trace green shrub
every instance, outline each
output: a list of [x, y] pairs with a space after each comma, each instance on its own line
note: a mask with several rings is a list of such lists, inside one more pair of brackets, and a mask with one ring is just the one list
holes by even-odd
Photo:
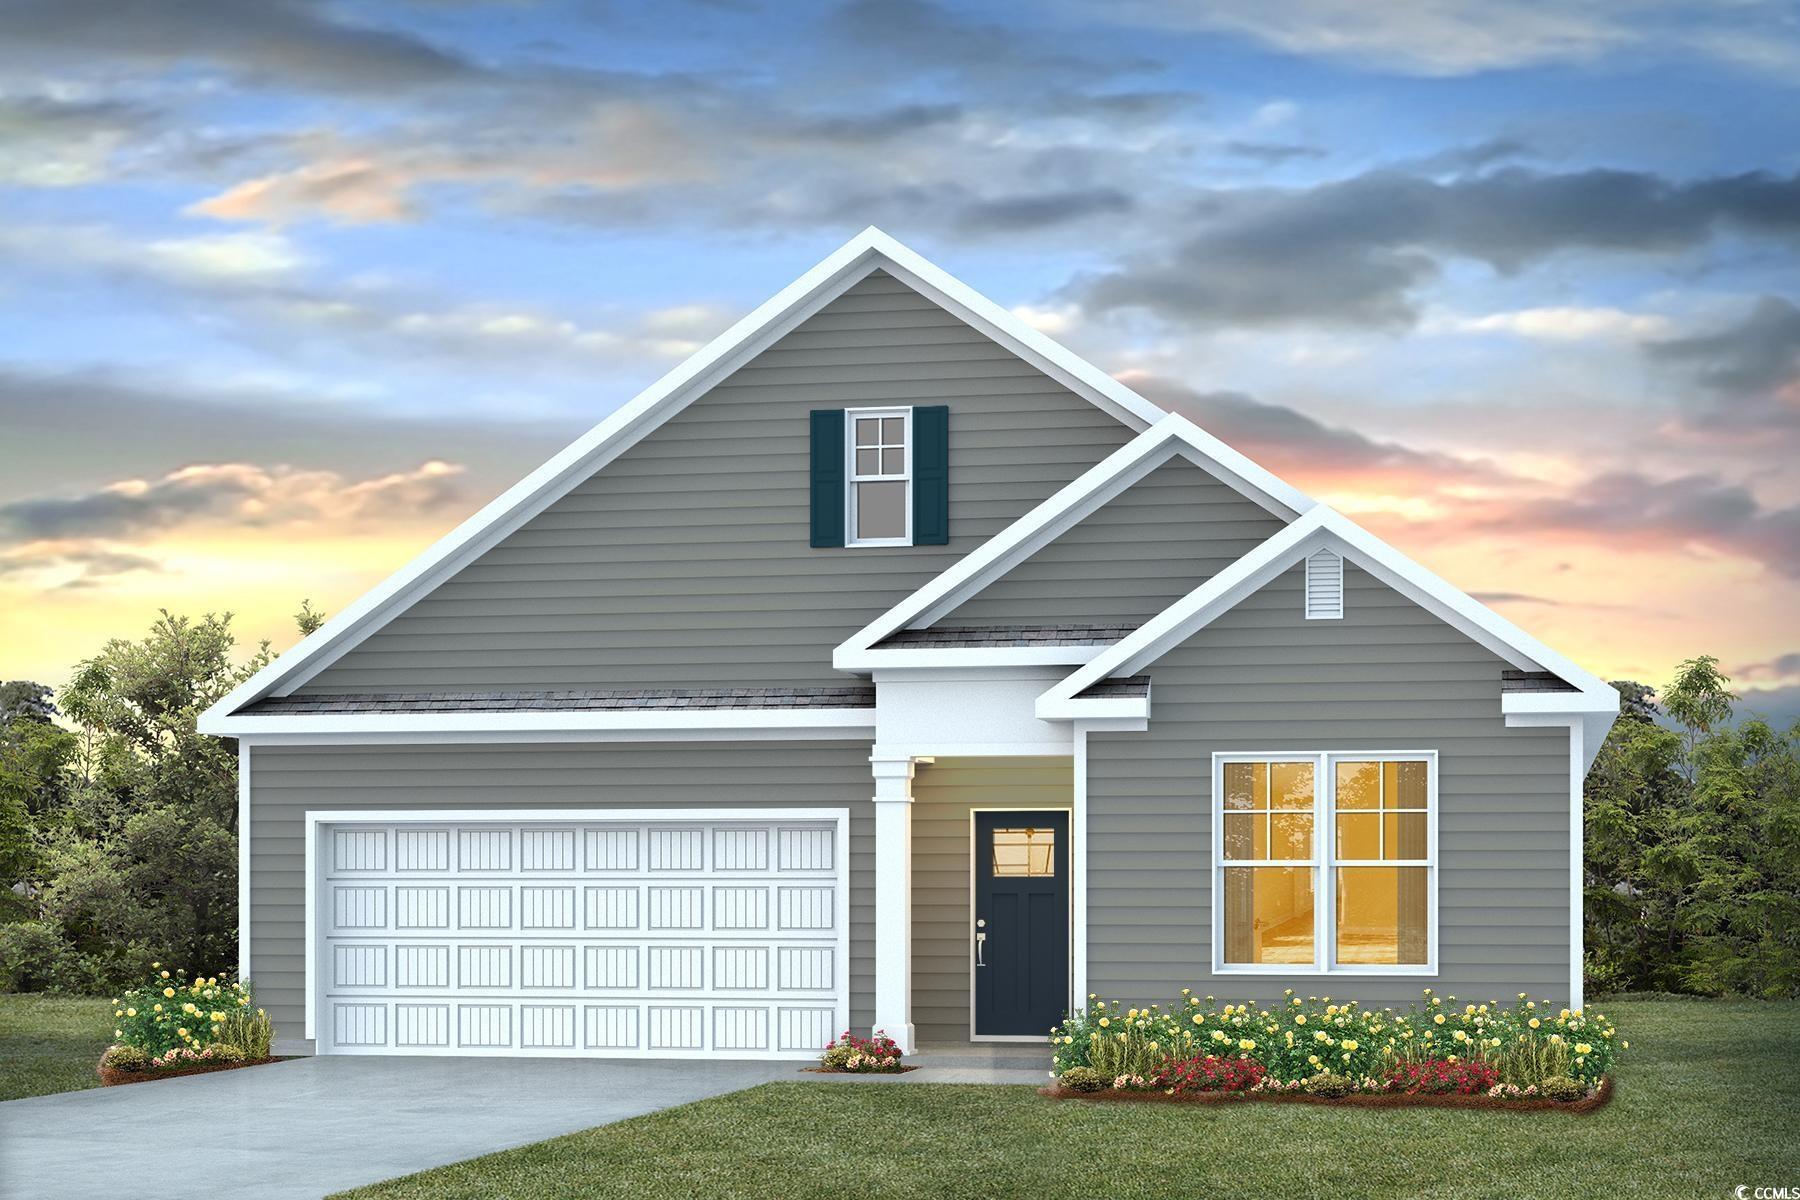
[[1502, 1083], [1524, 1089], [1551, 1075], [1567, 1075], [1592, 1087], [1627, 1045], [1602, 1013], [1557, 1008], [1521, 995], [1516, 1004], [1457, 1003], [1454, 996], [1439, 997], [1427, 989], [1422, 1004], [1404, 1010], [1370, 1009], [1325, 997], [1299, 997], [1289, 990], [1278, 1004], [1220, 1004], [1185, 991], [1173, 1006], [1128, 1007], [1091, 996], [1088, 1008], [1074, 1012], [1050, 1033], [1056, 1073], [1088, 1065], [1107, 1077], [1149, 1075], [1164, 1058], [1248, 1059], [1261, 1064], [1271, 1084], [1294, 1085], [1321, 1073], [1343, 1075], [1359, 1082], [1386, 1078], [1399, 1066], [1432, 1062], [1477, 1063], [1498, 1072]]
[[244, 1059], [260, 1060], [271, 1056], [274, 1027], [266, 1012], [246, 1006], [240, 1006], [226, 1011], [226, 1019], [216, 1024], [215, 1036], [218, 1041], [241, 1049]]
[[1574, 1102], [1585, 1098], [1588, 1093], [1587, 1087], [1575, 1079], [1565, 1075], [1547, 1077], [1538, 1085], [1540, 1094], [1546, 1098], [1560, 1102]]
[[57, 965], [68, 949], [52, 926], [40, 921], [28, 920], [0, 925], [0, 991], [19, 992], [48, 990], [58, 983]]
[[1114, 1028], [1110, 1024], [1090, 1034], [1087, 1057], [1089, 1065], [1105, 1079], [1149, 1077], [1155, 1073], [1158, 1066], [1167, 1057], [1171, 1048], [1168, 1043], [1157, 1038], [1144, 1023], [1126, 1022], [1122, 1028]]
[[228, 1062], [245, 1062], [250, 1057], [242, 1047], [233, 1043], [222, 1041], [215, 1041], [208, 1047], [216, 1060]]
[[1111, 1082], [1099, 1072], [1089, 1067], [1073, 1067], [1059, 1076], [1059, 1081], [1064, 1088], [1077, 1092], [1090, 1093], [1101, 1091]]
[[[253, 998], [247, 985], [212, 976], [187, 980], [185, 971], [172, 971], [153, 963], [154, 974], [148, 983], [125, 991], [114, 1000], [115, 1037], [122, 1043], [140, 1048], [154, 1058], [165, 1058], [172, 1049], [199, 1052], [215, 1042], [227, 1039], [246, 1051], [259, 1032], [236, 1028], [232, 1038], [223, 1038], [220, 1032], [235, 1012], [249, 1018]], [[267, 1016], [255, 1010], [263, 1025], [267, 1025]]]
[[151, 1066], [151, 1056], [139, 1047], [123, 1044], [110, 1046], [104, 1053], [100, 1062], [103, 1067], [128, 1071], [139, 1071], [148, 1070]]
[[1306, 1092], [1313, 1095], [1328, 1098], [1336, 1098], [1352, 1094], [1357, 1088], [1355, 1081], [1346, 1076], [1332, 1072], [1322, 1072], [1306, 1079], [1303, 1084]]

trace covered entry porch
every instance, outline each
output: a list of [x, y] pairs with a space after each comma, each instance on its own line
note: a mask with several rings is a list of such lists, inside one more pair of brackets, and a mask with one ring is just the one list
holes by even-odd
[[1006, 1044], [1042, 1044], [1049, 1029], [1071, 1007], [1078, 985], [1077, 815], [1074, 759], [1071, 754], [927, 756], [876, 762], [876, 1024], [910, 1051], [986, 1048], [989, 1053], [1005, 1053]]

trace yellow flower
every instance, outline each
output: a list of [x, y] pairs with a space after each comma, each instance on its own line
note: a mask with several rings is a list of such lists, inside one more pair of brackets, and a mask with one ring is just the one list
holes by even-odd
[[1575, 1047], [1576, 1054], [1584, 1056], [1589, 1054], [1593, 1051], [1591, 1045], [1587, 1043], [1578, 1043]]
[[160, 978], [165, 979], [165, 980], [170, 978], [170, 972], [166, 970], [160, 971]]
[[1435, 1015], [1433, 1019], [1435, 1024], [1442, 1025], [1446, 1019], [1442, 1013]]
[[1306, 1024], [1306, 1018], [1304, 1014], [1298, 1014], [1295, 1019], [1295, 1023], [1302, 1026]]
[[119, 1038], [123, 1036], [121, 1029], [115, 1028], [114, 1034], [115, 1038]]
[[1321, 1059], [1316, 1055], [1310, 1055], [1308, 1059], [1309, 1064], [1316, 1066], [1320, 1065]]
[[154, 1006], [154, 1010], [157, 1014], [163, 1012], [163, 1006], [159, 1003]]
[[1629, 1049], [1629, 1042], [1630, 1041], [1626, 1040], [1621, 1043], [1623, 1049]]
[[189, 1030], [185, 1027], [180, 1027], [177, 1031], [178, 1035], [186, 1039], [189, 1035]]
[[1192, 1019], [1193, 1024], [1200, 1025], [1204, 1023], [1204, 1014], [1195, 1014]]
[[174, 989], [171, 987], [165, 987], [162, 994], [167, 998], [172, 998], [175, 993]]
[[1340, 1042], [1341, 1049], [1348, 1051], [1353, 1051], [1358, 1048], [1358, 1044], [1355, 1040], [1345, 1039]]
[[1541, 1022], [1538, 1018], [1534, 1017], [1528, 1021], [1529, 1027], [1534, 1030], [1540, 1028]]
[[183, 1010], [185, 1013], [192, 1014], [197, 1011], [195, 1005], [191, 1003], [184, 1003]]
[[1098, 1024], [1103, 1028], [1110, 1026], [1110, 1019], [1106, 1017], [1101, 1017]]
[[134, 1017], [138, 1014], [134, 1006], [126, 1010], [126, 1015], [130, 1017]]
[[1240, 1039], [1239, 1044], [1240, 1049], [1247, 1051], [1252, 1050], [1256, 1047], [1256, 1043], [1250, 1039]]

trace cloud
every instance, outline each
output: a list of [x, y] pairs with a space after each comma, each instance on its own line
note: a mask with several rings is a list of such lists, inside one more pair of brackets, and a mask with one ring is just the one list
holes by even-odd
[[158, 70], [176, 70], [198, 62], [254, 81], [267, 79], [328, 92], [355, 91], [382, 94], [401, 89], [485, 78], [484, 69], [411, 33], [336, 19], [333, 7], [299, 0], [131, 0], [18, 0], [7, 7], [0, 55], [41, 70], [51, 61], [87, 66], [96, 56]]
[[1688, 370], [1701, 385], [1720, 393], [1762, 393], [1792, 388], [1794, 401], [1800, 404], [1800, 308], [1785, 298], [1766, 295], [1738, 322], [1710, 333], [1653, 342], [1644, 348], [1652, 359]]
[[1593, 476], [1562, 494], [1471, 506], [1455, 523], [1463, 529], [1489, 533], [1572, 535], [1618, 546], [1657, 550], [1702, 550], [1759, 563], [1773, 573], [1800, 580], [1800, 507], [1766, 507], [1747, 487], [1702, 474], [1658, 480], [1633, 471], [1612, 471]]
[[126, 479], [77, 495], [32, 497], [0, 504], [0, 530], [15, 541], [24, 543], [65, 539], [134, 540], [154, 536], [178, 527], [205, 523], [265, 528], [319, 521], [345, 526], [403, 516], [412, 517], [460, 509], [465, 502], [459, 485], [462, 467], [434, 460], [409, 470], [352, 482], [335, 471], [237, 463], [199, 464], [178, 469], [155, 479]]
[[1773, 679], [1782, 681], [1800, 679], [1800, 650], [1779, 655], [1767, 661], [1749, 663], [1736, 668], [1733, 675], [1747, 679]]
[[1599, 339], [1643, 339], [1666, 335], [1672, 325], [1668, 318], [1658, 314], [1629, 312], [1611, 307], [1550, 306], [1487, 314], [1479, 317], [1459, 318], [1446, 323], [1446, 327], [1459, 332], [1504, 333], [1535, 340], [1564, 341], [1583, 341]]
[[1154, 29], [1235, 34], [1292, 54], [1341, 60], [1366, 68], [1433, 77], [1559, 64], [1584, 64], [1622, 54], [1664, 53], [1703, 57], [1762, 70], [1792, 69], [1800, 60], [1800, 40], [1780, 3], [1747, 3], [1707, 6], [1673, 0], [1454, 0], [1382, 5], [1347, 4], [1340, 0], [1210, 0], [1201, 4], [1170, 4], [1160, 0], [1106, 0], [1078, 6], [1098, 17]]
[[37, 94], [0, 96], [0, 184], [40, 187], [71, 187], [92, 183], [104, 176], [115, 155], [134, 138], [142, 135], [153, 123], [154, 113], [135, 104], [106, 98], [87, 99]]
[[1725, 231], [1788, 240], [1800, 237], [1800, 175], [1780, 177], [1758, 172], [1681, 182], [1644, 172], [1599, 169], [1555, 174], [1515, 167], [1444, 181], [1384, 170], [1303, 189], [1254, 189], [1200, 191], [1186, 209], [1192, 232], [1166, 252], [1139, 256], [1112, 270], [1079, 277], [1069, 287], [1070, 296], [1094, 311], [1142, 308], [1173, 319], [1249, 325], [1312, 324], [1408, 327], [1418, 319], [1416, 292], [1439, 277], [1445, 259], [1471, 259], [1508, 273], [1560, 251], [1671, 252], [1690, 249]]
[[1123, 373], [1121, 379], [1160, 406], [1181, 413], [1253, 459], [1314, 486], [1360, 485], [1382, 489], [1436, 490], [1454, 485], [1494, 485], [1510, 482], [1512, 478], [1494, 464], [1479, 459], [1411, 447], [1396, 441], [1375, 439], [1349, 428], [1329, 425], [1291, 407], [1265, 402], [1237, 392], [1199, 392], [1173, 381], [1141, 373]]
[[107, 546], [76, 541], [48, 541], [0, 551], [0, 582], [24, 583], [42, 590], [72, 590], [92, 588], [123, 575], [138, 573], [161, 573], [167, 568], [159, 560], [140, 554]]
[[1317, 159], [1326, 157], [1329, 153], [1325, 149], [1308, 145], [1231, 140], [1227, 142], [1224, 148], [1227, 154], [1252, 160], [1271, 165], [1278, 165], [1297, 159]]
[[1093, 216], [1127, 213], [1135, 207], [1133, 196], [1116, 188], [1096, 187], [974, 200], [963, 206], [956, 216], [958, 226], [964, 233], [1021, 232], [1048, 226], [1061, 225]]

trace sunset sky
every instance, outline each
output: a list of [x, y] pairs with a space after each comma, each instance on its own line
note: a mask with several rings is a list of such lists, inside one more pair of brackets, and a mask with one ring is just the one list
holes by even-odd
[[1045, 0], [1032, 4], [460, 0], [319, 4], [290, 0], [12, 0], [0, 15], [0, 673], [58, 685], [109, 636], [141, 634], [157, 612], [235, 611], [242, 633], [289, 645], [300, 598], [336, 610], [861, 228], [875, 223], [1164, 405], [1178, 409], [1602, 674], [1661, 683], [1682, 657], [1717, 654], [1755, 710], [1800, 715], [1800, 14], [1790, 2], [1435, 0], [1364, 6], [1335, 0]]

